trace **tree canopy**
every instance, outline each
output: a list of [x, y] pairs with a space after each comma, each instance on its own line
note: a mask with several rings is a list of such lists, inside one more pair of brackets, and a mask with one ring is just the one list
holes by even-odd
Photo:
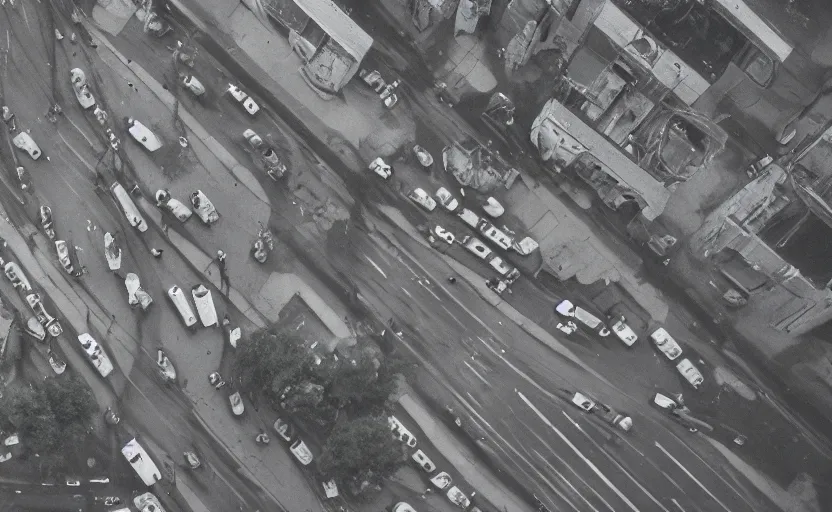
[[36, 453], [46, 455], [70, 451], [81, 445], [91, 416], [96, 411], [96, 404], [91, 392], [84, 382], [73, 375], [67, 378], [53, 379], [34, 383], [31, 387], [13, 388], [6, 398], [5, 407], [9, 420], [18, 430], [23, 444]]
[[360, 483], [364, 481], [375, 484], [395, 473], [405, 462], [404, 445], [391, 437], [387, 418], [366, 416], [339, 424], [326, 441], [318, 465], [319, 470], [326, 478], [334, 478], [338, 481]]
[[263, 391], [271, 389], [281, 389], [286, 386], [298, 382], [309, 359], [309, 355], [301, 339], [272, 328], [257, 330], [239, 347], [235, 365], [235, 372], [239, 377], [244, 387], [257, 391]]

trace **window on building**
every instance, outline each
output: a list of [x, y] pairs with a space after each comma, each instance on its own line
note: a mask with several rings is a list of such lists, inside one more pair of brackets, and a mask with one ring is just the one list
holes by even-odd
[[749, 43], [747, 49], [741, 57], [740, 62], [740, 66], [750, 78], [763, 87], [768, 86], [773, 79], [775, 70], [775, 65], [773, 59], [768, 56], [752, 43]]

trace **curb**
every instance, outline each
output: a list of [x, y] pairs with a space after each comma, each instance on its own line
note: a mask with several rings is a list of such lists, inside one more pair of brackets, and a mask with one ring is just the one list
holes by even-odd
[[[242, 184], [263, 203], [271, 205], [271, 201], [253, 173], [244, 166], [209, 133], [193, 115], [186, 111], [180, 103], [177, 109], [179, 117], [185, 125], [234, 176]], [[122, 64], [135, 74], [138, 79], [172, 112], [177, 101], [175, 97], [144, 69], [134, 61], [127, 59], [96, 27], [89, 25], [88, 29]]]

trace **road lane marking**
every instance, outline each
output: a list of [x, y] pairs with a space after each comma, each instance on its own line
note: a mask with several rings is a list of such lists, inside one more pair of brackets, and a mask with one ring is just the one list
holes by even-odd
[[440, 298], [426, 285], [423, 283], [425, 282], [420, 279], [418, 280], [419, 284], [429, 292], [437, 301], [442, 302], [442, 299]]
[[594, 486], [589, 484], [585, 479], [562, 458], [558, 455], [554, 449], [534, 431], [531, 431], [532, 435], [538, 439], [541, 443], [549, 449], [551, 455], [558, 459], [561, 464], [569, 469], [577, 479], [593, 493], [611, 512], [615, 512], [615, 509], [596, 491]]
[[470, 392], [466, 391], [466, 393], [471, 400], [480, 408], [482, 409], [483, 408], [482, 404], [474, 398], [474, 397]]
[[657, 468], [665, 477], [668, 480], [681, 492], [685, 495], [686, 493], [683, 488], [670, 477], [667, 473], [662, 470]]
[[404, 292], [408, 297], [413, 298], [413, 297], [408, 290], [403, 287], [400, 287], [403, 292], [404, 290]]
[[386, 280], [388, 276], [385, 273], [379, 266], [376, 262], [373, 261], [370, 257], [365, 254], [364, 256], [382, 276], [383, 276]]
[[456, 317], [444, 304], [440, 306], [442, 307], [442, 309], [446, 311], [451, 318], [464, 329], [467, 329], [467, 326]]
[[672, 432], [669, 432], [674, 438], [701, 462], [707, 467], [727, 486], [732, 489], [734, 493], [742, 499], [751, 509], [755, 508], [747, 498], [735, 487], [727, 480], [697, 453], [688, 446], [687, 443]]
[[537, 407], [528, 400], [523, 393], [518, 391], [517, 393], [523, 402], [539, 416], [541, 420], [555, 432], [567, 446], [571, 448], [575, 454], [579, 456], [596, 475], [632, 510], [635, 512], [640, 512], [638, 508], [594, 465], [578, 448], [537, 409]]
[[[596, 507], [592, 505], [574, 485], [567, 479], [549, 462], [536, 450], [534, 450], [535, 453], [569, 488], [576, 494], [595, 512], [600, 512]], [[564, 500], [571, 504], [568, 500]]]
[[670, 500], [672, 501], [672, 502], [681, 512], [685, 512], [685, 511], [681, 505], [679, 504], [675, 498], [674, 498]]
[[703, 490], [717, 503], [727, 512], [731, 512], [729, 508], [726, 506], [713, 494], [671, 454], [658, 442], [654, 440], [654, 444], [690, 478]]
[[492, 386], [483, 376], [466, 361], [464, 361], [464, 363], [474, 374], [477, 377], [488, 387], [491, 388]]
[[637, 480], [633, 477], [631, 473], [616, 460], [604, 449], [572, 418], [563, 410], [562, 413], [598, 450], [602, 453], [625, 475], [647, 496], [662, 510], [666, 512], [670, 511], [665, 507]]

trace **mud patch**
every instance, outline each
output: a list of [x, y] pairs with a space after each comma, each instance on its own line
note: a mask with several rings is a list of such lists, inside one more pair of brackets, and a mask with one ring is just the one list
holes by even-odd
[[756, 392], [725, 367], [717, 367], [714, 372], [714, 377], [717, 384], [721, 386], [725, 385], [731, 388], [744, 399], [749, 400], [756, 400], [757, 396]]

